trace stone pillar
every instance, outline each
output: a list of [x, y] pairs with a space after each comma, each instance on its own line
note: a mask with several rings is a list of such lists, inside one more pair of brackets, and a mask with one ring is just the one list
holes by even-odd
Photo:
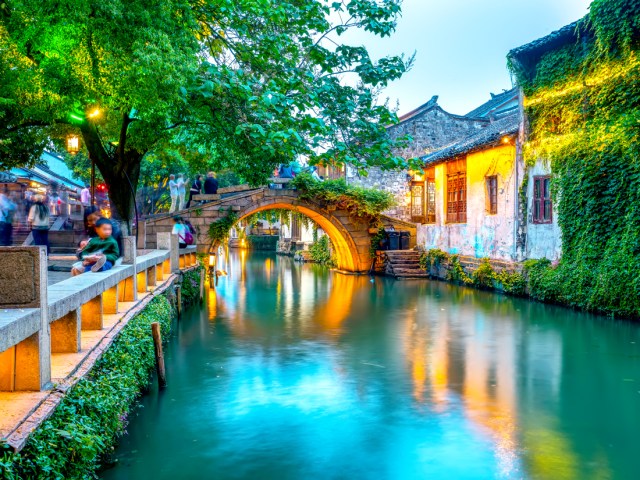
[[135, 237], [131, 236], [123, 237], [123, 245], [124, 253], [122, 265], [133, 265], [134, 270], [134, 274], [120, 283], [120, 301], [130, 302], [133, 301], [137, 301], [137, 294], [138, 290], [137, 281], [137, 270], [136, 261], [137, 253]]
[[137, 278], [136, 283], [137, 281], [137, 292], [140, 293], [146, 293], [147, 291], [147, 274], [146, 270], [143, 269], [142, 271], [138, 272], [136, 276]]
[[81, 326], [82, 330], [101, 330], [103, 327], [103, 298], [101, 294], [83, 305], [81, 308]]
[[137, 248], [141, 250], [147, 249], [146, 248], [146, 237], [147, 225], [145, 221], [139, 221], [137, 225]]
[[135, 274], [123, 280], [118, 284], [118, 298], [119, 302], [133, 302], [137, 300], [136, 281], [136, 276]]
[[47, 387], [51, 379], [51, 342], [48, 309], [47, 285], [48, 280], [46, 247], [0, 247], [0, 310], [9, 309], [38, 308], [39, 329], [36, 333], [21, 341], [16, 345], [0, 353], [0, 390], [40, 390]]
[[179, 247], [178, 236], [174, 235], [169, 232], [157, 232], [157, 241], [158, 249], [166, 250], [170, 250], [170, 264], [171, 272], [177, 272], [180, 270], [179, 259]]
[[102, 302], [103, 314], [118, 314], [118, 302], [119, 298], [118, 291], [118, 283], [116, 285], [107, 290], [103, 292], [102, 297]]
[[137, 253], [136, 248], [136, 244], [135, 237], [131, 236], [124, 236], [123, 239], [123, 258], [122, 263], [126, 265], [135, 265]]
[[73, 353], [81, 351], [81, 313], [79, 309], [70, 312], [61, 318], [51, 323], [51, 353]]
[[157, 267], [158, 266], [154, 265], [147, 269], [147, 288], [155, 288], [157, 283], [156, 277], [157, 275]]

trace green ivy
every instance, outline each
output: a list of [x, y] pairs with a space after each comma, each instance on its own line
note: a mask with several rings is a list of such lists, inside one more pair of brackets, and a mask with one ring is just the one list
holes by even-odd
[[319, 181], [315, 179], [309, 173], [300, 173], [288, 184], [299, 192], [299, 198], [320, 203], [324, 206], [348, 211], [351, 216], [357, 219], [362, 219], [372, 222], [377, 221], [380, 214], [394, 205], [394, 199], [392, 195], [385, 191], [354, 186], [348, 184], [342, 179]]
[[446, 252], [442, 250], [435, 248], [437, 249], [431, 249], [423, 253], [420, 258], [419, 263], [422, 268], [426, 270], [432, 268], [439, 268], [441, 264], [450, 260], [450, 255]]
[[330, 239], [327, 235], [323, 235], [309, 246], [309, 251], [312, 262], [330, 266], [335, 266], [336, 262], [332, 254], [333, 250]]
[[183, 304], [188, 305], [192, 304], [199, 300], [200, 290], [200, 280], [203, 267], [200, 265], [184, 273], [181, 283], [181, 292]]
[[539, 159], [548, 161], [552, 171], [552, 188], [555, 215], [562, 232], [563, 255], [557, 266], [545, 260], [525, 265], [528, 292], [533, 298], [626, 317], [640, 317], [640, 174], [640, 57], [640, 3], [635, 0], [594, 0], [589, 15], [577, 25], [577, 42], [547, 51], [530, 72], [514, 70], [525, 93], [525, 107], [530, 126], [529, 140], [525, 146], [526, 161], [530, 165]]
[[208, 233], [209, 237], [213, 243], [223, 243], [228, 237], [230, 229], [233, 227], [238, 220], [238, 217], [236, 213], [232, 211], [230, 207], [226, 216], [217, 220], [209, 225]]

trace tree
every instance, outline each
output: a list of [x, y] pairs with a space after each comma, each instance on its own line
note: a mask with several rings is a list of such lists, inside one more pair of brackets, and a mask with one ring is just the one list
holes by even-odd
[[[393, 144], [386, 135], [385, 126], [397, 120], [393, 112], [375, 102], [376, 90], [402, 75], [411, 62], [398, 55], [373, 62], [364, 48], [339, 44], [340, 36], [349, 28], [362, 28], [380, 36], [391, 34], [400, 11], [400, 0], [349, 0], [330, 2], [323, 0], [89, 0], [11, 0], [0, 5], [3, 65], [0, 79], [9, 82], [8, 95], [0, 99], [0, 148], [20, 150], [13, 138], [24, 135], [38, 136], [20, 155], [14, 154], [0, 166], [35, 158], [43, 146], [41, 138], [61, 139], [71, 129], [80, 130], [87, 150], [109, 187], [114, 217], [129, 220], [133, 205], [128, 182], [137, 187], [145, 154], [174, 150], [188, 160], [213, 158], [217, 169], [232, 169], [254, 185], [263, 182], [277, 165], [305, 154], [312, 162], [347, 163], [363, 168], [371, 164], [393, 169], [405, 161], [392, 155]], [[343, 82], [345, 75], [353, 76], [352, 86]]]

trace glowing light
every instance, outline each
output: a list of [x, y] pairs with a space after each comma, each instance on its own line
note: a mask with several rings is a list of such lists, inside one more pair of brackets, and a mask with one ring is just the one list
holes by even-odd
[[510, 137], [506, 136], [502, 138], [502, 143], [507, 144], [509, 144], [511, 141]]
[[246, 242], [244, 238], [242, 239], [241, 239], [240, 243], [240, 247], [242, 248], [246, 248]]
[[101, 112], [98, 108], [95, 108], [92, 112], [88, 114], [88, 117], [91, 118], [95, 118], [99, 116]]
[[66, 144], [67, 150], [71, 155], [75, 155], [79, 152], [80, 148], [80, 139], [77, 135], [73, 134], [67, 137], [67, 141]]
[[208, 266], [210, 267], [214, 267], [215, 265], [216, 256], [215, 253], [210, 253], [209, 255], [209, 259]]

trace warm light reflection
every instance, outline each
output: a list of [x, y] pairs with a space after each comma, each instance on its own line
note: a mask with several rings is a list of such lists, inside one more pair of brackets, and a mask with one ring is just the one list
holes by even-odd
[[217, 293], [215, 289], [209, 288], [207, 291], [208, 319], [211, 321], [215, 321], [217, 314]]

